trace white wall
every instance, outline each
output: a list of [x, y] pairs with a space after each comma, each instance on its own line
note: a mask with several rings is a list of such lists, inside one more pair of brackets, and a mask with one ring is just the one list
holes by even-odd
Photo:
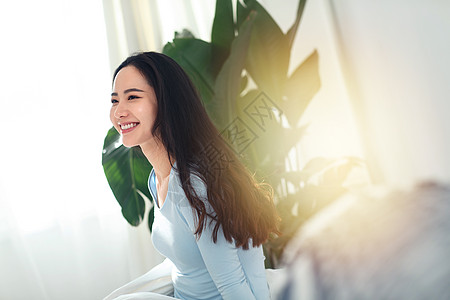
[[365, 150], [377, 182], [393, 185], [409, 185], [417, 181], [431, 179], [445, 181], [450, 181], [450, 120], [448, 116], [450, 111], [449, 97], [450, 91], [450, 2], [442, 0], [423, 1], [391, 0], [374, 1], [344, 0], [337, 1], [329, 0], [328, 4], [335, 21], [335, 32], [340, 44], [340, 58], [361, 135], [364, 141]]

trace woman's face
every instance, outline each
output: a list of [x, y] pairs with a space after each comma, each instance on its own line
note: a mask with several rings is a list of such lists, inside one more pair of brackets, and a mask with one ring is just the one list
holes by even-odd
[[122, 136], [123, 144], [128, 147], [142, 145], [153, 140], [153, 136], [151, 132], [157, 113], [157, 102], [154, 90], [143, 76], [138, 69], [133, 66], [127, 66], [120, 70], [116, 76], [113, 86], [113, 90], [111, 99], [112, 105], [110, 113], [110, 119], [116, 129]]

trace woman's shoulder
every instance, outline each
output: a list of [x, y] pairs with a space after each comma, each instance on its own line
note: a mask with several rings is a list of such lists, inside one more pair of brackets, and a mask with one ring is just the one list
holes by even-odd
[[[170, 193], [171, 197], [172, 204], [184, 215], [188, 215], [189, 217], [192, 215], [193, 211], [192, 207], [184, 191], [182, 182], [176, 169], [174, 173], [173, 171], [173, 176], [170, 180], [169, 184], [170, 186], [168, 192]], [[190, 184], [197, 197], [204, 203], [206, 210], [209, 215], [214, 214], [214, 210], [210, 204], [208, 200], [207, 186], [203, 180], [199, 176], [192, 172], [189, 177]]]
[[[191, 172], [187, 180], [189, 180], [191, 185], [197, 196], [201, 199], [205, 201], [207, 200], [207, 187], [204, 181], [196, 174]], [[182, 182], [178, 172], [174, 166], [169, 183], [171, 192], [178, 194], [182, 194], [186, 199], [186, 196], [183, 187], [183, 182]]]

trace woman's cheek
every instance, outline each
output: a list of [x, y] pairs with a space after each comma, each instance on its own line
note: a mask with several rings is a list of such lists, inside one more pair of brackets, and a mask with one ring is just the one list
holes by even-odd
[[111, 108], [110, 113], [110, 120], [115, 129], [120, 133], [120, 129], [118, 125], [115, 120], [114, 113], [114, 108]]

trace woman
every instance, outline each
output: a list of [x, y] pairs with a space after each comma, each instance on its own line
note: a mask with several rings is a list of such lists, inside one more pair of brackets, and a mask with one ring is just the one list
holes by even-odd
[[277, 232], [278, 218], [272, 201], [271, 192], [266, 186], [256, 183], [234, 153], [222, 139], [208, 116], [192, 83], [186, 74], [176, 62], [163, 54], [148, 52], [130, 56], [115, 70], [110, 117], [115, 127], [122, 135], [123, 144], [128, 147], [139, 146], [153, 167], [149, 180], [149, 187], [155, 202], [155, 216], [152, 237], [154, 247], [172, 263], [172, 278], [175, 299], [268, 299], [269, 295], [264, 267], [264, 258], [261, 245], [266, 241], [271, 232]]

